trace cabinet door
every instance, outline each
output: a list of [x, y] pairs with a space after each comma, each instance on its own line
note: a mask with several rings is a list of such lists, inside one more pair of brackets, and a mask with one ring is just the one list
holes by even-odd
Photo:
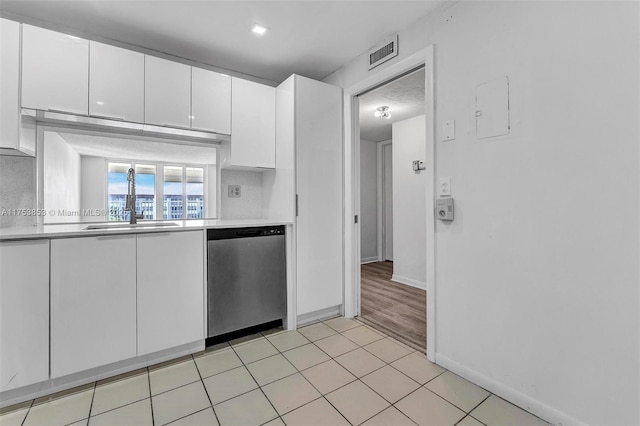
[[54, 378], [123, 360], [136, 356], [136, 235], [115, 235], [51, 240], [51, 377]]
[[143, 355], [204, 339], [204, 231], [179, 232], [139, 234], [137, 244], [138, 355]]
[[49, 240], [31, 240], [30, 241], [0, 242], [0, 391], [5, 391], [47, 380], [49, 376]]
[[190, 128], [191, 104], [191, 67], [186, 65], [150, 56], [145, 56], [145, 123], [155, 125], [185, 128]]
[[89, 114], [93, 116], [111, 118], [132, 122], [142, 123], [144, 119], [144, 54], [91, 41], [90, 46], [90, 63]]
[[22, 107], [43, 110], [52, 110], [84, 115], [88, 114], [89, 41], [80, 38], [24, 24], [23, 29], [22, 68]]
[[275, 168], [275, 88], [236, 78], [232, 78], [232, 125], [229, 163], [232, 166], [266, 168]]
[[16, 22], [4, 19], [0, 19], [0, 93], [2, 94], [0, 98], [0, 147], [5, 148], [17, 149], [19, 144], [19, 118], [20, 114], [19, 107], [19, 77], [20, 47], [20, 24]]
[[225, 134], [230, 134], [231, 130], [231, 77], [211, 71], [198, 68], [192, 67], [192, 113], [191, 128], [195, 130], [202, 130]]
[[342, 92], [340, 88], [306, 78], [296, 76], [295, 113], [296, 155], [296, 189], [298, 193], [298, 216], [296, 220], [297, 250], [297, 314], [301, 315], [343, 304], [343, 272], [342, 178]]

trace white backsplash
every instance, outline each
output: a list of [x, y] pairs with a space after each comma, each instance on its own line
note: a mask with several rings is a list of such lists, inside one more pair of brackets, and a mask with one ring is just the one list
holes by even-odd
[[[262, 218], [262, 191], [263, 181], [262, 172], [231, 170], [221, 170], [221, 219], [257, 219]], [[241, 189], [241, 195], [237, 198], [229, 198], [228, 193], [229, 185], [240, 185]]]
[[19, 226], [27, 226], [35, 224], [35, 216], [16, 215], [6, 212], [2, 214], [3, 210], [24, 209], [36, 209], [36, 167], [35, 158], [29, 157], [7, 156], [0, 156], [0, 228]]

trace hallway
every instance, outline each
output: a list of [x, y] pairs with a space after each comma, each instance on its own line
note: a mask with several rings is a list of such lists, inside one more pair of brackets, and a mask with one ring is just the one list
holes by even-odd
[[361, 320], [375, 328], [421, 351], [426, 352], [426, 292], [427, 291], [391, 281], [393, 262], [386, 261], [363, 264], [361, 268]]

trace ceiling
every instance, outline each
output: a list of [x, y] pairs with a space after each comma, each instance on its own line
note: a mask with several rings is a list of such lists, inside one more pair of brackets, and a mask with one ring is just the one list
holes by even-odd
[[[440, 5], [444, 0], [407, 1], [403, 0], [378, 1], [362, 0], [324, 1], [302, 0], [293, 1], [147, 0], [1, 0], [0, 11], [10, 17], [26, 17], [28, 21], [62, 31], [66, 29], [134, 45], [279, 83], [293, 73], [320, 80], [381, 41], [387, 36], [404, 28]], [[259, 37], [248, 31], [255, 22], [270, 28], [266, 35]]]
[[[424, 68], [413, 73], [391, 82], [359, 97], [359, 112], [360, 138], [369, 141], [378, 142], [392, 139], [392, 123], [417, 116], [425, 113], [425, 72]], [[383, 119], [373, 116], [379, 106], [388, 106], [391, 114], [391, 119]]]
[[81, 156], [94, 156], [115, 159], [138, 160], [152, 162], [162, 162], [178, 164], [216, 164], [216, 149], [212, 147], [205, 147], [166, 143], [159, 140], [146, 140], [128, 139], [117, 137], [106, 137], [72, 133], [60, 133], [61, 137]]

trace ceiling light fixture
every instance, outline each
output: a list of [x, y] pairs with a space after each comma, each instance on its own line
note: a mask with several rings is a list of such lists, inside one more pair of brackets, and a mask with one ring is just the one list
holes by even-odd
[[388, 106], [380, 106], [382, 107], [378, 107], [376, 111], [374, 112], [374, 116], [379, 118], [382, 119], [390, 119], [392, 115], [388, 112], [389, 108]]
[[265, 34], [268, 30], [268, 28], [259, 24], [255, 23], [250, 29], [250, 31], [256, 34], [261, 36]]

